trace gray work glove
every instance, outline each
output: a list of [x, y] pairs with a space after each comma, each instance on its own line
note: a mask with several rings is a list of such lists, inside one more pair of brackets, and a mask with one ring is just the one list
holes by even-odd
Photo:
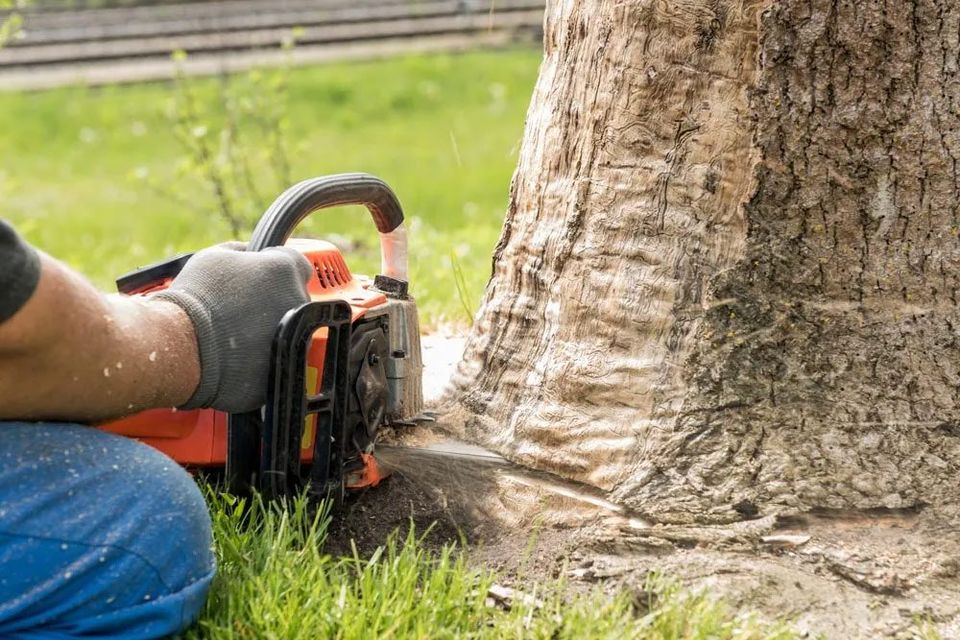
[[312, 273], [312, 265], [297, 251], [287, 248], [272, 248], [259, 252], [245, 252], [243, 243], [229, 243], [200, 251], [189, 260], [167, 290], [155, 294], [150, 298], [173, 302], [185, 310], [195, 328], [200, 360], [200, 382], [194, 394], [182, 408], [189, 409], [208, 407], [233, 413], [255, 410], [264, 403], [268, 378], [271, 347], [279, 322], [288, 311], [309, 301], [305, 285]]

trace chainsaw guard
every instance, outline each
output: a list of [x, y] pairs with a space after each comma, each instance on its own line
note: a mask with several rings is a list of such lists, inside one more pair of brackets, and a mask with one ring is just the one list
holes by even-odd
[[[258, 412], [231, 415], [229, 420], [227, 472], [231, 492], [244, 492], [255, 486], [267, 499], [297, 495], [309, 482], [311, 495], [318, 498], [342, 499], [344, 488], [343, 466], [347, 436], [344, 417], [347, 399], [347, 376], [352, 314], [350, 306], [342, 301], [310, 302], [289, 312], [281, 321], [273, 343], [267, 400], [259, 438], [254, 436], [259, 416]], [[305, 364], [313, 333], [326, 328], [326, 348], [320, 392], [313, 396], [305, 392]], [[316, 430], [312, 463], [308, 474], [301, 462], [300, 451], [305, 420], [310, 415], [316, 415]], [[258, 468], [258, 474], [249, 473]]]

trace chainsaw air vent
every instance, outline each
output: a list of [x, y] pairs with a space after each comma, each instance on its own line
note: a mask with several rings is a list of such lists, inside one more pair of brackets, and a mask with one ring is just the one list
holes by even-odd
[[348, 284], [353, 279], [343, 259], [338, 253], [334, 255], [324, 255], [319, 257], [315, 262], [315, 268], [320, 282], [323, 288], [330, 289], [339, 288]]

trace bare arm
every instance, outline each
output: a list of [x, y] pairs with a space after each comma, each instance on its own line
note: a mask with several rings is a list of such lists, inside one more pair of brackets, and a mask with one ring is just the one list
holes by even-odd
[[0, 420], [54, 420], [99, 422], [152, 407], [210, 407], [230, 413], [256, 410], [265, 400], [272, 340], [279, 321], [287, 311], [309, 301], [306, 284], [314, 272], [312, 264], [292, 248], [271, 248], [250, 254], [240, 243], [215, 246], [196, 253], [166, 290], [148, 297], [104, 295], [65, 265], [25, 245], [9, 225], [0, 220]]
[[32, 298], [10, 319], [0, 324], [0, 420], [21, 419], [67, 419], [75, 421], [101, 421], [148, 408], [177, 406], [186, 402], [199, 384], [200, 366], [193, 324], [180, 306], [166, 301], [106, 295], [96, 290], [89, 282], [52, 257], [41, 254], [41, 277]]

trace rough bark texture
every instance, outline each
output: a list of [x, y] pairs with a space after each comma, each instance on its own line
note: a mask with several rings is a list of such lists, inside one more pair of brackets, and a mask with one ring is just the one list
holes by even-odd
[[447, 407], [447, 423], [517, 461], [602, 487], [630, 506], [662, 521], [729, 520], [792, 509], [945, 506], [960, 501], [960, 345], [958, 339], [960, 99], [960, 4], [945, 0], [630, 0], [569, 0], [548, 5], [544, 58], [493, 272]]

